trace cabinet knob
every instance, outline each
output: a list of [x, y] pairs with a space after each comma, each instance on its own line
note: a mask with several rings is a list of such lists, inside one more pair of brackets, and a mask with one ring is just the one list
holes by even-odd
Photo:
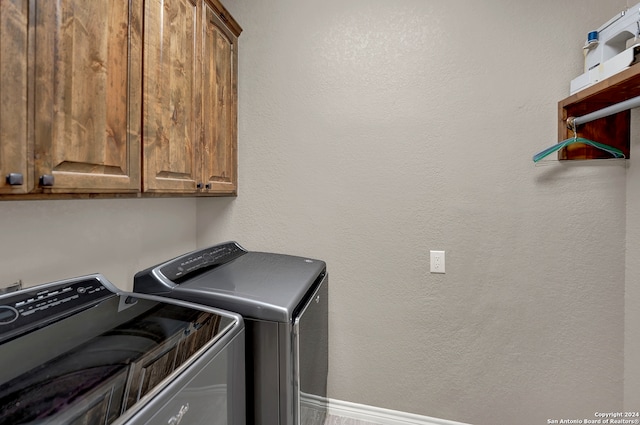
[[49, 174], [45, 174], [45, 175], [40, 176], [39, 182], [40, 186], [47, 187], [52, 187], [54, 184], [54, 176]]
[[23, 184], [23, 175], [20, 173], [11, 173], [6, 176], [6, 184], [14, 186], [18, 186]]
[[197, 189], [202, 189], [204, 187], [203, 183], [197, 183]]
[[212, 188], [212, 185], [210, 184], [206, 184], [205, 187], [208, 191], [209, 190]]

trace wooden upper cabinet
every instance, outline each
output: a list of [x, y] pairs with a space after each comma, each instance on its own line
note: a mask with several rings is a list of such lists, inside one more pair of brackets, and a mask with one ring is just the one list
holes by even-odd
[[200, 13], [200, 6], [193, 0], [147, 0], [145, 5], [144, 80], [144, 185], [143, 190], [147, 192], [195, 192], [198, 183], [199, 173], [196, 157], [196, 147], [200, 140], [199, 127], [200, 116], [199, 59], [198, 17]]
[[203, 171], [202, 171], [206, 189], [217, 194], [235, 194], [237, 189], [237, 60], [238, 56], [237, 41], [242, 30], [219, 2], [204, 3], [203, 65], [203, 141], [202, 145]]
[[241, 30], [218, 2], [207, 0], [148, 0], [145, 7], [144, 116], [143, 192], [217, 194], [235, 194], [237, 177], [237, 37]]
[[27, 194], [30, 198], [98, 196], [143, 192], [153, 196], [166, 194], [233, 195], [237, 190], [237, 40], [242, 30], [218, 0], [0, 0], [0, 198], [16, 199], [15, 195]]
[[[27, 90], [28, 27], [28, 0], [1, 0], [0, 5], [0, 194], [18, 194], [28, 192], [33, 183], [28, 173]], [[14, 178], [13, 185], [9, 184], [7, 177], [10, 173]], [[21, 179], [23, 184], [17, 184]]]
[[[119, 0], [35, 0], [35, 143], [35, 178], [44, 177], [45, 182], [40, 184], [45, 192], [66, 193], [136, 192], [140, 190], [140, 178], [141, 54], [141, 26], [142, 0], [123, 1]], [[52, 176], [54, 180], [53, 187], [47, 184]]]

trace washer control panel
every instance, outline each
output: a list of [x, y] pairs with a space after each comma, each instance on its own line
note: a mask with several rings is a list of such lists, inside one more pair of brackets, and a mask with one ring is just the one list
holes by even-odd
[[33, 289], [27, 288], [0, 297], [0, 341], [5, 340], [19, 334], [35, 329], [67, 315], [84, 307], [100, 299], [114, 295], [96, 278], [66, 281], [56, 284], [39, 286]]
[[225, 244], [221, 244], [190, 253], [172, 260], [160, 266], [160, 273], [174, 283], [179, 283], [201, 272], [226, 263], [248, 252], [235, 242], [230, 242]]

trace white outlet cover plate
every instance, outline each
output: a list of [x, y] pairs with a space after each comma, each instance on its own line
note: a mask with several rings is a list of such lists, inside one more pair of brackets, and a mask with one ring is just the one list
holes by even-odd
[[436, 251], [432, 250], [430, 253], [430, 273], [440, 273], [445, 274], [445, 251]]

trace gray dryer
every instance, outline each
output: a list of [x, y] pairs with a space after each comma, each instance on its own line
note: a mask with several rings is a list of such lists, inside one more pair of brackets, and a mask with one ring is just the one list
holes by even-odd
[[323, 424], [326, 414], [328, 359], [328, 277], [324, 261], [288, 255], [247, 251], [235, 242], [228, 242], [189, 253], [137, 273], [134, 279], [134, 292], [159, 295], [211, 306], [240, 314], [244, 319], [246, 330], [247, 418], [248, 422], [263, 425], [308, 425]]

